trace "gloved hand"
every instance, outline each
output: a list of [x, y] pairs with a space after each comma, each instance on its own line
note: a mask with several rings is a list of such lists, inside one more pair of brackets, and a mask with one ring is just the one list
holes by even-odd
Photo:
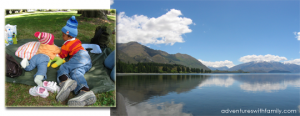
[[[50, 59], [47, 66], [48, 67], [51, 65], [52, 69], [53, 68], [56, 68], [62, 64], [66, 62], [64, 57], [62, 60], [59, 56], [57, 56], [52, 60]], [[50, 64], [54, 61], [56, 61], [56, 62], [52, 64], [53, 65]]]

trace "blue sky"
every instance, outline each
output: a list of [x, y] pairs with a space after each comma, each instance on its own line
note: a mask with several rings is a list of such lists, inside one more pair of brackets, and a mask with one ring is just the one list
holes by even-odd
[[247, 0], [223, 0], [205, 1], [207, 0], [189, 1], [178, 0], [174, 1], [167, 0], [161, 1], [150, 1], [146, 0], [140, 1], [114, 0], [111, 9], [117, 9], [118, 16], [117, 25], [118, 36], [117, 43], [125, 43], [129, 41], [137, 41], [153, 49], [165, 51], [171, 54], [181, 53], [190, 55], [205, 64], [211, 66], [232, 66], [251, 61], [278, 61], [288, 63], [300, 64], [299, 53], [299, 38], [297, 38], [300, 26], [299, 17], [300, 4], [299, 0], [291, 0], [287, 1], [279, 0], [275, 1], [265, 0], [257, 0], [253, 1]]

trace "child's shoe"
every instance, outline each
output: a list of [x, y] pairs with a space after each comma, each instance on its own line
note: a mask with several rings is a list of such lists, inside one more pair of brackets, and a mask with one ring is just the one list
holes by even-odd
[[80, 91], [80, 92], [77, 96], [73, 98], [68, 101], [68, 106], [74, 106], [78, 107], [78, 106], [80, 107], [88, 105], [91, 105], [95, 103], [96, 101], [96, 97], [93, 91]]
[[58, 92], [59, 92], [60, 88], [57, 84], [57, 83], [53, 81], [49, 81], [48, 83], [48, 81], [44, 81], [43, 83], [43, 87], [47, 89], [47, 90], [53, 92], [51, 93]]
[[68, 80], [67, 78], [67, 80], [60, 83], [59, 85], [61, 89], [58, 93], [56, 97], [56, 100], [59, 101], [65, 101], [68, 97], [71, 91], [75, 90], [76, 86], [77, 86], [77, 82], [76, 81], [69, 78]]
[[31, 88], [30, 89], [29, 91], [30, 95], [35, 96], [40, 96], [44, 98], [48, 97], [49, 94], [46, 88], [37, 86], [35, 86]]

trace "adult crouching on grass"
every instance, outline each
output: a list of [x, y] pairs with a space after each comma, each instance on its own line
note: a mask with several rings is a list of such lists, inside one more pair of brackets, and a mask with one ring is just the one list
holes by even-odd
[[71, 91], [75, 91], [74, 92], [76, 96], [68, 101], [68, 105], [71, 106], [82, 106], [94, 104], [96, 101], [96, 97], [92, 90], [90, 91], [85, 78], [84, 79], [84, 74], [88, 71], [89, 71], [92, 66], [91, 59], [87, 51], [82, 47], [81, 42], [79, 39], [75, 38], [77, 36], [78, 32], [77, 28], [78, 24], [77, 19], [76, 21], [75, 16], [72, 16], [67, 22], [66, 27], [65, 25], [62, 29], [63, 39], [65, 41], [61, 48], [61, 51], [59, 55], [62, 58], [66, 58], [64, 57], [70, 56], [70, 57], [69, 61], [64, 64], [60, 66], [59, 70], [57, 72], [57, 81], [59, 84], [61, 88], [60, 92], [57, 94], [56, 99], [58, 101], [65, 101], [68, 97]]

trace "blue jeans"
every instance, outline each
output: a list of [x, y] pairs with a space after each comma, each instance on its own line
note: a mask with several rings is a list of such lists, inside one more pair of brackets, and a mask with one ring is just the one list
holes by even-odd
[[75, 94], [78, 94], [81, 88], [85, 87], [89, 88], [87, 84], [87, 82], [85, 78], [84, 79], [84, 74], [88, 71], [89, 71], [92, 66], [91, 59], [87, 51], [83, 50], [79, 50], [69, 61], [61, 65], [58, 71], [57, 72], [57, 82], [60, 83], [59, 77], [63, 75], [65, 75], [69, 78], [76, 81], [77, 82], [77, 86], [74, 91]]
[[115, 72], [116, 68], [115, 70], [116, 66], [115, 65], [111, 72], [110, 76], [113, 81], [115, 82], [115, 77], [116, 79], [115, 75], [116, 76]]
[[28, 71], [30, 71], [36, 68], [37, 66], [37, 72], [34, 76], [35, 79], [36, 75], [42, 75], [44, 76], [44, 80], [48, 79], [47, 78], [47, 74], [46, 76], [47, 70], [47, 65], [49, 61], [49, 57], [47, 55], [43, 54], [37, 54], [33, 56], [29, 62], [29, 65], [23, 70]]
[[115, 81], [115, 50], [112, 52], [111, 52], [105, 60], [104, 63], [105, 67], [110, 68], [108, 69], [112, 69], [110, 76], [113, 81]]
[[113, 69], [115, 64], [115, 49], [114, 51], [110, 53], [107, 57], [104, 62], [105, 67], [110, 68], [108, 69]]

